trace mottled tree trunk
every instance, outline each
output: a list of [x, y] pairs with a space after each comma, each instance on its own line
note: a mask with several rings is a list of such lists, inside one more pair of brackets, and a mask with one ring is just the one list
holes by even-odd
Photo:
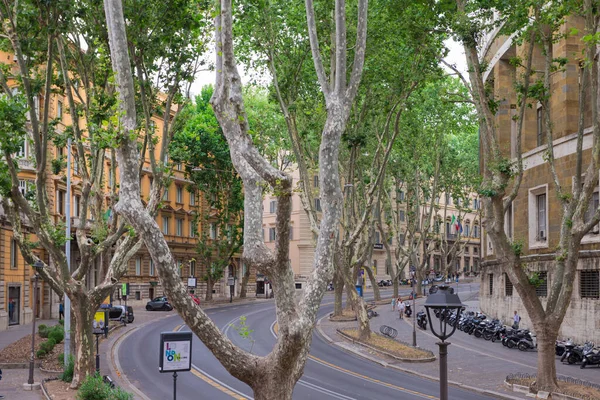
[[213, 298], [213, 293], [212, 293], [214, 288], [215, 282], [209, 275], [206, 280], [207, 286], [205, 297], [205, 301], [211, 301]]
[[392, 281], [393, 283], [393, 294], [394, 298], [397, 298], [399, 294], [399, 279], [396, 275]]
[[71, 388], [77, 388], [85, 378], [87, 376], [95, 372], [94, 353], [93, 326], [92, 325], [96, 308], [90, 309], [92, 306], [87, 301], [83, 300], [72, 299], [72, 313], [75, 324], [72, 330], [74, 333], [74, 344], [75, 354], [73, 379], [71, 383]]
[[558, 328], [550, 327], [551, 323], [535, 324], [535, 331], [537, 342], [537, 355], [538, 363], [536, 385], [537, 389], [552, 392], [558, 387], [558, 383], [557, 379], [556, 370], [555, 342], [558, 335]]
[[376, 281], [376, 278], [372, 271], [370, 267], [364, 267], [367, 272], [370, 281], [373, 288], [374, 298], [375, 302], [381, 300], [381, 297], [379, 287]]
[[334, 276], [333, 282], [334, 288], [334, 311], [333, 316], [341, 316], [343, 313], [343, 299], [344, 281], [343, 277], [337, 267]]
[[250, 268], [246, 268], [246, 271], [242, 278], [239, 297], [242, 298], [246, 298], [247, 296], [247, 288], [250, 276]]

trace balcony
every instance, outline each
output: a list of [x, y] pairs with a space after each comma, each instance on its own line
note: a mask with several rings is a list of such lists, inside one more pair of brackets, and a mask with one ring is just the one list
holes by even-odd
[[34, 160], [26, 158], [19, 158], [17, 159], [19, 170], [24, 170], [35, 171], [35, 164]]

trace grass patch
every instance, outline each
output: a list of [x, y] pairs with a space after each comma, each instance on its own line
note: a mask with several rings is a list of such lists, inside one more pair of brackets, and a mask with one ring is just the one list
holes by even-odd
[[[600, 388], [596, 387], [597, 385], [590, 384], [583, 381], [579, 383], [560, 380], [559, 376], [559, 388], [556, 392], [563, 394], [585, 400], [595, 400], [600, 399]], [[529, 377], [512, 377], [508, 376], [506, 381], [510, 383], [528, 387], [533, 391], [536, 391], [535, 384], [536, 379], [535, 376]]]
[[430, 351], [408, 345], [394, 339], [392, 339], [374, 332], [371, 333], [371, 337], [366, 343], [358, 340], [359, 334], [358, 329], [352, 328], [347, 329], [341, 329], [340, 331], [358, 341], [366, 344], [377, 349], [387, 352], [399, 357], [407, 359], [425, 359], [434, 357], [434, 354]]

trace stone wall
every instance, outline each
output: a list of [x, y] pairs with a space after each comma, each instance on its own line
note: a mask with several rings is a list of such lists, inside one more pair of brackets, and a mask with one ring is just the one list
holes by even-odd
[[[586, 341], [592, 341], [600, 344], [600, 299], [593, 299], [581, 298], [579, 284], [579, 270], [600, 270], [600, 257], [579, 259], [578, 272], [574, 283], [573, 295], [559, 333], [559, 338], [571, 338], [577, 343], [582, 343]], [[514, 288], [512, 295], [507, 295], [506, 289], [506, 278], [499, 265], [487, 265], [481, 274], [480, 299], [480, 309], [491, 318], [498, 318], [506, 325], [512, 325], [513, 312], [516, 310], [522, 318], [520, 327], [533, 330], [531, 321]], [[550, 266], [548, 286], [552, 280], [552, 261], [541, 261], [528, 264], [534, 270], [547, 271]], [[489, 293], [489, 275], [493, 275], [493, 292]]]

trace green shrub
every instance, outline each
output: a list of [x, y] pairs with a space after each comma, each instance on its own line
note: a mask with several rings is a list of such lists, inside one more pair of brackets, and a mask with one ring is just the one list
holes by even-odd
[[96, 374], [87, 376], [81, 384], [77, 394], [77, 400], [133, 400], [133, 395], [118, 387], [112, 388], [104, 382], [102, 377], [98, 374]]
[[81, 384], [77, 394], [77, 399], [82, 400], [109, 400], [111, 391], [109, 386], [104, 383], [102, 377], [98, 374], [94, 374], [86, 377]]
[[65, 326], [64, 325], [64, 319], [60, 319], [62, 320], [59, 320], [59, 325]]
[[[69, 355], [69, 357], [68, 362], [66, 366], [64, 366], [63, 372], [59, 377], [62, 381], [67, 382], [71, 382], [73, 378], [74, 368], [74, 360], [73, 355]], [[60, 354], [63, 355], [62, 361], [64, 364], [64, 352]]]
[[54, 339], [57, 344], [62, 342], [64, 338], [64, 334], [63, 327], [59, 325], [57, 325], [51, 329], [48, 335], [49, 340], [50, 339]]
[[36, 358], [44, 358], [46, 355], [47, 354], [45, 350], [41, 349], [40, 349], [38, 350], [37, 350], [36, 354]]
[[126, 391], [119, 387], [114, 387], [116, 388], [111, 389], [111, 395], [110, 399], [113, 400], [132, 400], [133, 398], [133, 394]]
[[48, 325], [42, 324], [38, 327], [38, 332], [39, 336], [43, 338], [47, 338], [49, 333]]
[[57, 355], [57, 361], [58, 361], [60, 365], [64, 366], [64, 353], [61, 353]]
[[43, 341], [40, 345], [40, 349], [45, 351], [46, 353], [50, 353], [56, 344], [56, 340], [50, 338], [44, 342]]

